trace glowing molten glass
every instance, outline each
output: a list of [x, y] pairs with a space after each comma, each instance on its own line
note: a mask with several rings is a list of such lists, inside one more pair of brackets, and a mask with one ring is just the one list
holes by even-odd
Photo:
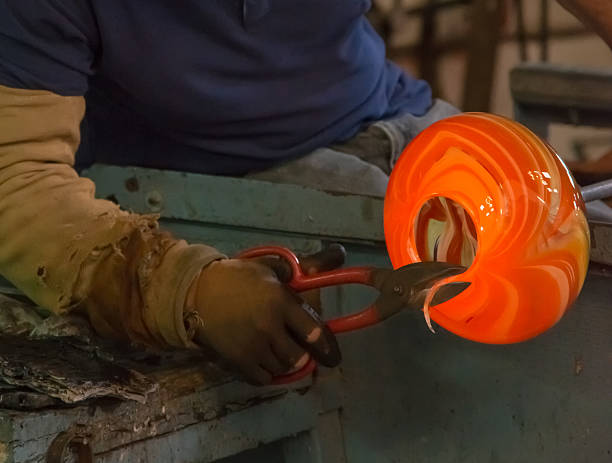
[[443, 120], [427, 128], [406, 148], [391, 175], [385, 199], [384, 223], [387, 248], [395, 268], [422, 260], [443, 260], [472, 266], [464, 273], [447, 281], [471, 281], [471, 286], [458, 296], [447, 302], [431, 308], [430, 317], [441, 326], [460, 336], [476, 341], [490, 343], [511, 343], [529, 339], [547, 330], [561, 318], [580, 292], [586, 274], [589, 257], [589, 234], [582, 197], [570, 173], [551, 147], [522, 125], [507, 119], [489, 114], [467, 113]]

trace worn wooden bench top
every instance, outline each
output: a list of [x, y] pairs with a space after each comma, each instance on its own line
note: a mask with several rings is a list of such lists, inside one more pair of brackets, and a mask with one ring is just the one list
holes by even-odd
[[[13, 313], [15, 324], [4, 324], [5, 333], [0, 335], [0, 438], [0, 462], [23, 463], [46, 462], [46, 455], [54, 440], [67, 431], [87, 440], [97, 462], [141, 461], [211, 461], [269, 441], [275, 441], [313, 428], [321, 415], [340, 406], [339, 397], [330, 391], [333, 374], [313, 388], [311, 378], [286, 387], [253, 387], [234, 379], [233, 375], [200, 353], [173, 353], [155, 354], [108, 345], [93, 337], [90, 331], [81, 332], [81, 326], [63, 324], [58, 332], [38, 330], [42, 337], [26, 338], [23, 332], [33, 332], [26, 325], [37, 318], [35, 313], [24, 316], [28, 309], [27, 304], [0, 295], [0, 309], [5, 315], [5, 322]], [[78, 336], [61, 336], [64, 332]], [[16, 329], [22, 334], [10, 333]]]

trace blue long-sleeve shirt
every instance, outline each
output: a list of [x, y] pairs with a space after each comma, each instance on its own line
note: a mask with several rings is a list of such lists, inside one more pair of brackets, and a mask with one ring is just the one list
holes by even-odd
[[12, 87], [49, 90], [64, 95], [85, 95], [88, 109], [82, 127], [81, 162], [95, 161], [221, 174], [240, 174], [302, 155], [314, 149], [351, 137], [367, 122], [406, 113], [423, 114], [432, 102], [428, 84], [412, 78], [386, 59], [384, 45], [363, 14], [370, 8], [369, 0], [135, 0], [0, 0], [0, 84]]

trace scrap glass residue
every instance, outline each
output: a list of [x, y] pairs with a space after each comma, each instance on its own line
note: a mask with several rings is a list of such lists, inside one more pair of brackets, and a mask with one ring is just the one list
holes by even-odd
[[523, 126], [505, 118], [483, 113], [467, 113], [443, 120], [424, 130], [406, 149], [392, 172], [385, 200], [385, 236], [390, 257], [395, 268], [414, 262], [440, 260], [469, 266], [467, 272], [443, 281], [468, 281], [471, 286], [458, 296], [442, 304], [428, 308], [438, 285], [429, 292], [424, 309], [426, 315], [445, 328], [465, 338], [488, 343], [508, 343], [526, 340], [546, 331], [561, 318], [580, 292], [587, 271], [590, 242], [583, 202], [578, 188], [567, 169], [552, 148]]

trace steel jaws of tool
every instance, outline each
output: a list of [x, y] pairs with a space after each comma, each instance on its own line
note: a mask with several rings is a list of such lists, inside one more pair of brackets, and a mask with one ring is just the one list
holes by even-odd
[[[341, 333], [361, 329], [378, 323], [405, 309], [416, 311], [422, 308], [430, 288], [437, 282], [450, 276], [462, 273], [467, 268], [443, 262], [421, 262], [410, 264], [394, 270], [385, 268], [363, 267], [352, 267], [306, 275], [304, 274], [297, 256], [287, 248], [270, 246], [249, 249], [240, 253], [237, 258], [251, 258], [273, 256], [283, 259], [290, 265], [291, 277], [286, 284], [293, 290], [299, 292], [332, 286], [351, 284], [359, 284], [373, 287], [379, 291], [379, 296], [374, 303], [366, 308], [352, 314], [327, 321], [325, 325], [329, 333]], [[458, 295], [468, 287], [470, 283], [455, 282], [440, 286], [430, 305], [440, 304]], [[285, 384], [299, 380], [311, 374], [316, 369], [316, 363], [312, 358], [308, 364], [298, 371], [275, 377], [273, 384]], [[308, 305], [304, 303], [303, 308], [316, 317], [317, 316]], [[319, 359], [320, 363], [325, 364], [325, 360]]]

